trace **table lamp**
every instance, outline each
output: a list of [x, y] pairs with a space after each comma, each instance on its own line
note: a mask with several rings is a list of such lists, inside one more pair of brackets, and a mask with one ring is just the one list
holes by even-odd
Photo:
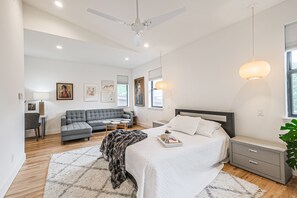
[[33, 95], [34, 100], [40, 100], [39, 103], [39, 111], [40, 115], [44, 115], [44, 100], [48, 100], [49, 98], [49, 93], [47, 92], [34, 92]]

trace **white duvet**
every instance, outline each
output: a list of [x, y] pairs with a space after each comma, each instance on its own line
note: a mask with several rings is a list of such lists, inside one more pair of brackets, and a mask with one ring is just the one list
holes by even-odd
[[223, 167], [222, 161], [227, 157], [227, 151], [229, 144], [229, 137], [222, 128], [214, 132], [214, 136], [213, 138], [197, 135], [192, 136], [178, 132], [172, 132], [172, 134], [183, 142], [183, 147], [165, 148], [155, 137], [165, 132], [166, 126], [143, 130], [149, 137], [142, 141], [127, 147], [126, 152], [126, 169], [135, 179], [138, 185], [137, 198], [192, 198], [205, 188], [218, 174]]

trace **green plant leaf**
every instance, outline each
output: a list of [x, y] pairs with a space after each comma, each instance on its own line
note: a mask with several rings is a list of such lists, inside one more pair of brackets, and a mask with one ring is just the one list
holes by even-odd
[[296, 119], [292, 119], [291, 122], [295, 124], [296, 126], [297, 124], [297, 120]]
[[279, 128], [281, 129], [279, 130], [288, 130], [288, 132], [284, 134], [279, 134], [279, 138], [287, 144], [287, 161], [286, 161], [289, 166], [294, 169], [297, 169], [297, 120], [292, 118], [291, 123], [287, 123]]

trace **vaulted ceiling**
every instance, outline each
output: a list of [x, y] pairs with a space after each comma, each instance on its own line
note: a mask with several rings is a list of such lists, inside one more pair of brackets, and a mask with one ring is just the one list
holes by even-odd
[[[121, 19], [131, 23], [135, 21], [136, 15], [135, 0], [61, 0], [64, 6], [63, 8], [59, 8], [54, 5], [54, 0], [24, 0], [25, 6], [31, 6], [39, 10], [56, 17], [61, 20], [66, 21], [87, 31], [100, 37], [102, 41], [94, 42], [88, 42], [78, 39], [68, 38], [64, 35], [52, 34], [48, 32], [34, 30], [25, 27], [25, 51], [28, 55], [44, 57], [57, 59], [92, 63], [97, 64], [131, 68], [141, 65], [158, 57], [161, 50], [166, 54], [185, 45], [216, 31], [247, 18], [251, 16], [251, 11], [248, 6], [256, 0], [151, 0], [139, 0], [140, 12], [140, 18], [143, 20], [166, 13], [181, 7], [186, 7], [185, 13], [158, 26], [150, 30], [145, 31], [143, 37], [143, 42], [149, 43], [150, 47], [145, 49], [143, 46], [136, 47], [133, 41], [134, 34], [129, 27], [92, 15], [86, 12], [87, 8], [92, 8]], [[258, 0], [256, 3], [256, 13], [258, 13], [280, 3], [285, 0]], [[64, 46], [64, 50], [59, 52], [51, 45], [55, 46], [58, 43]], [[129, 61], [124, 60], [125, 57], [130, 57]], [[109, 42], [108, 46], [105, 42]]]

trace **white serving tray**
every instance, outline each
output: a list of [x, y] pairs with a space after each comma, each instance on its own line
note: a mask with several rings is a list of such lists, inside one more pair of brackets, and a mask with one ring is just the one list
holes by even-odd
[[183, 145], [183, 144], [179, 139], [178, 141], [180, 142], [176, 143], [166, 143], [159, 137], [161, 136], [157, 136], [157, 138], [163, 146], [168, 147], [166, 148], [179, 147]]

